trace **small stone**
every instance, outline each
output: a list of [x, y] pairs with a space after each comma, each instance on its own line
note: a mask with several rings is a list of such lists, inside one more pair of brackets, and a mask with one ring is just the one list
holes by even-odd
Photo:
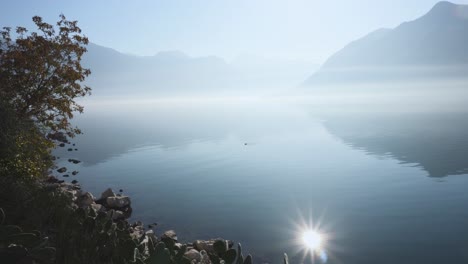
[[197, 262], [200, 261], [202, 256], [201, 255], [196, 249], [191, 249], [184, 253], [184, 255], [185, 257], [192, 261], [192, 260], [196, 260]]
[[76, 180], [72, 180], [71, 184], [72, 183], [73, 184], [77, 184], [79, 182]]
[[109, 197], [115, 197], [115, 194], [111, 188], [106, 189], [101, 195], [101, 198], [99, 199], [107, 199]]
[[74, 146], [75, 146], [75, 143], [71, 144]]
[[76, 148], [73, 150], [78, 151], [78, 149]]
[[123, 192], [123, 189], [120, 189], [119, 192]]
[[80, 172], [76, 171], [73, 171], [72, 174], [74, 176], [78, 174]]
[[65, 167], [63, 167], [57, 170], [58, 173], [63, 173], [67, 171], [67, 168]]
[[70, 177], [68, 176], [70, 175], [67, 174], [63, 175], [63, 177]]
[[131, 203], [130, 198], [127, 196], [123, 196], [119, 197], [115, 196], [116, 197], [107, 197], [106, 199], [106, 203], [108, 207], [115, 208], [121, 208], [127, 206], [129, 206]]
[[60, 143], [59, 146], [60, 147], [65, 147], [65, 144], [64, 143]]
[[71, 148], [66, 149], [69, 151], [73, 151], [73, 149]]

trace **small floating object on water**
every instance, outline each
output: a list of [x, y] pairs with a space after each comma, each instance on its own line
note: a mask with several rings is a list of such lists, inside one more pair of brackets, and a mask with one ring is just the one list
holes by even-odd
[[248, 145], [248, 143], [244, 143], [244, 145]]

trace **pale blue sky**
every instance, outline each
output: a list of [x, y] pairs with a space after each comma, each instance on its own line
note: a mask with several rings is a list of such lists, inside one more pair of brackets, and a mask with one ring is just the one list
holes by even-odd
[[[412, 20], [424, 14], [438, 1], [434, 0], [264, 0], [198, 0], [116, 1], [102, 0], [58, 1], [13, 0], [3, 1], [0, 19], [0, 26], [32, 25], [30, 21], [33, 15], [39, 15], [45, 18], [47, 22], [55, 22], [61, 12], [69, 18], [77, 21], [92, 42], [113, 48], [122, 52], [140, 55], [153, 55], [160, 51], [169, 50], [181, 50], [193, 56], [216, 55], [230, 60], [242, 53], [247, 53], [270, 57], [301, 59], [319, 63], [349, 42], [381, 27], [394, 27], [404, 21]], [[451, 2], [468, 5], [468, 0], [457, 0]]]

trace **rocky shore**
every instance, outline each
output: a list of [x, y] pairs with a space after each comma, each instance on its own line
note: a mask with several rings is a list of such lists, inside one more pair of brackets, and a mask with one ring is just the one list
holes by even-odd
[[[183, 243], [179, 242], [175, 230], [168, 230], [162, 233], [160, 237], [157, 236], [152, 228], [146, 230], [144, 224], [139, 221], [132, 223], [128, 223], [127, 219], [131, 216], [132, 211], [131, 204], [131, 198], [120, 193], [116, 193], [110, 188], [103, 191], [99, 197], [94, 196], [92, 193], [83, 191], [79, 183], [75, 179], [71, 183], [63, 180], [60, 180], [53, 176], [49, 176], [47, 180], [43, 183], [44, 187], [49, 190], [57, 190], [69, 194], [72, 207], [79, 209], [92, 210], [95, 214], [104, 213], [115, 222], [125, 222], [129, 232], [132, 238], [141, 241], [140, 246], [146, 247], [149, 252], [148, 243], [151, 241], [154, 246], [164, 242], [164, 249], [167, 250], [168, 258], [167, 262], [161, 261], [160, 257], [165, 255], [159, 252], [158, 260], [158, 264], [173, 263], [176, 256], [180, 259], [176, 263], [194, 264], [198, 263], [207, 264], [233, 263], [240, 264], [251, 264], [253, 258], [249, 255], [244, 259], [241, 253], [241, 247], [239, 243], [237, 251], [233, 248], [233, 241], [217, 238], [206, 240], [197, 240], [192, 243]], [[169, 256], [174, 254], [178, 254], [171, 257]]]

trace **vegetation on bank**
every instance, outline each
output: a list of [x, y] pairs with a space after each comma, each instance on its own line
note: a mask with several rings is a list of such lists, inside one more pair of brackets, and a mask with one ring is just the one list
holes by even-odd
[[80, 206], [73, 195], [59, 187], [61, 182], [48, 175], [54, 166], [53, 148], [66, 142], [81, 131], [69, 122], [75, 113], [82, 113], [83, 107], [74, 100], [90, 94], [91, 89], [82, 83], [91, 71], [82, 67], [81, 62], [88, 40], [82, 33], [76, 21], [69, 21], [62, 14], [56, 25], [47, 24], [38, 16], [32, 17], [38, 31], [31, 32], [20, 26], [14, 30], [6, 27], [0, 30], [0, 257], [1, 263], [128, 263], [169, 264], [211, 263], [216, 264], [252, 264], [251, 255], [244, 258], [240, 245], [234, 250], [232, 242], [222, 239], [185, 244], [178, 243], [175, 232], [169, 230], [158, 239], [152, 231], [145, 232], [142, 224], [131, 224], [121, 218], [116, 219], [113, 215], [90, 206]]

